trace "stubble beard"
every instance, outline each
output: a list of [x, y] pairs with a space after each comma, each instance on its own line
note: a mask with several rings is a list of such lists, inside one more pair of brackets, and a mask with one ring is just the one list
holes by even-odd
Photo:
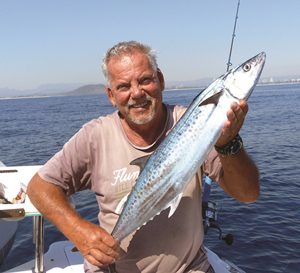
[[147, 103], [145, 107], [144, 105], [144, 110], [137, 110], [142, 112], [140, 113], [134, 113], [135, 109], [134, 110], [135, 105], [140, 104], [142, 103], [128, 103], [127, 107], [126, 108], [126, 115], [129, 122], [134, 124], [137, 125], [144, 125], [148, 124], [152, 121], [153, 121], [157, 114], [156, 106], [158, 102], [156, 101], [152, 98], [147, 98], [143, 103]]

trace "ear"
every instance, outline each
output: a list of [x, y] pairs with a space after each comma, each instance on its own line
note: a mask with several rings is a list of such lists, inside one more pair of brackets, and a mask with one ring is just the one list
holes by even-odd
[[115, 98], [113, 92], [110, 87], [106, 86], [105, 89], [107, 95], [109, 100], [114, 108], [116, 105]]
[[162, 88], [162, 92], [165, 88], [165, 83], [163, 74], [159, 68], [157, 68], [157, 72], [158, 78], [160, 82]]

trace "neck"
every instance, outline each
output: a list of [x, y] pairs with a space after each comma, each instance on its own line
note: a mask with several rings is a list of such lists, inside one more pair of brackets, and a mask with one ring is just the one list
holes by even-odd
[[140, 125], [134, 124], [127, 122], [123, 117], [119, 117], [121, 118], [121, 123], [125, 133], [130, 141], [135, 145], [139, 146], [144, 147], [148, 146], [152, 144], [159, 138], [163, 131], [165, 127], [165, 123], [167, 122], [167, 110], [165, 106], [163, 105], [161, 112], [150, 122], [146, 124]]

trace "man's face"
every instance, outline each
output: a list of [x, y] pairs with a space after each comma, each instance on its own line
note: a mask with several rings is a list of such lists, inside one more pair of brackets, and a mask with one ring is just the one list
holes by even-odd
[[124, 55], [120, 57], [114, 57], [108, 62], [109, 87], [107, 87], [107, 91], [109, 99], [113, 105], [117, 107], [121, 115], [127, 123], [135, 125], [143, 125], [147, 124], [155, 119], [162, 108], [162, 92], [164, 88], [164, 82], [162, 73], [153, 69], [147, 57], [143, 54], [139, 52], [135, 52], [132, 54]]

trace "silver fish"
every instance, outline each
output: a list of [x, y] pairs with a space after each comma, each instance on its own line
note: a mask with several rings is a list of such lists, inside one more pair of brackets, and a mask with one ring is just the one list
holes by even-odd
[[265, 62], [266, 54], [262, 52], [217, 79], [196, 97], [180, 120], [143, 166], [142, 161], [138, 160], [132, 163], [141, 165], [141, 172], [134, 186], [125, 203], [121, 214], [112, 233], [114, 238], [120, 241], [147, 222], [166, 208], [170, 207], [169, 217], [173, 214], [180, 201], [182, 193], [187, 185], [204, 161], [220, 135], [223, 125], [227, 118], [227, 112], [234, 101], [238, 101], [242, 99], [247, 100], [251, 94], [261, 74]]

